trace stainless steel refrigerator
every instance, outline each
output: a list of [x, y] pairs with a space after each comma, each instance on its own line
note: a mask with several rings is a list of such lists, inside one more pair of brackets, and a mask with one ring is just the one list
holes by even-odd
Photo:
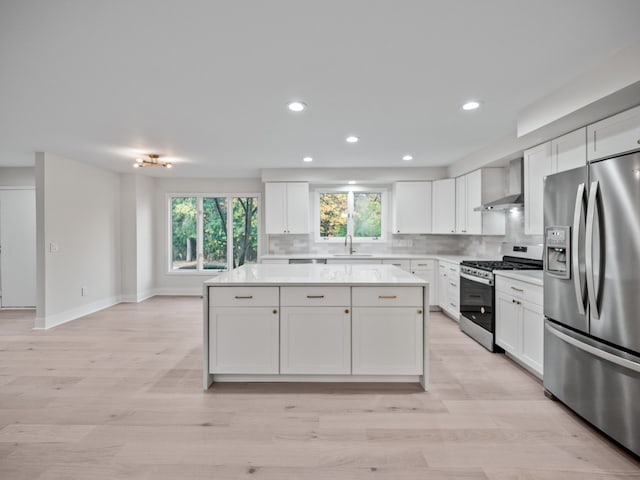
[[587, 166], [548, 176], [545, 181], [544, 202], [545, 247], [544, 252], [544, 313], [546, 318], [544, 336], [544, 386], [547, 391], [612, 438], [640, 456], [640, 151], [592, 163]]

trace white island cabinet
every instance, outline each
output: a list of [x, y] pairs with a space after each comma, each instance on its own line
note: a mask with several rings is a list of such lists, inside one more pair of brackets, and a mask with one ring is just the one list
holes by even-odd
[[243, 266], [207, 281], [204, 285], [204, 387], [208, 388], [213, 382], [289, 382], [419, 382], [426, 391], [428, 382], [428, 354], [427, 333], [429, 282], [391, 265], [256, 264]]

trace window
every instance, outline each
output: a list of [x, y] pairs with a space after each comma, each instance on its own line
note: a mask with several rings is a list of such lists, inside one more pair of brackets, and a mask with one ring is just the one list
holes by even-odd
[[344, 240], [346, 236], [350, 234], [358, 241], [382, 241], [384, 236], [385, 218], [384, 212], [386, 195], [386, 191], [382, 190], [342, 191], [323, 190], [317, 190], [317, 241], [335, 241]]
[[169, 200], [170, 214], [170, 271], [187, 271], [210, 272], [232, 269], [247, 263], [256, 263], [258, 255], [258, 194], [248, 195], [211, 195], [171, 196]]

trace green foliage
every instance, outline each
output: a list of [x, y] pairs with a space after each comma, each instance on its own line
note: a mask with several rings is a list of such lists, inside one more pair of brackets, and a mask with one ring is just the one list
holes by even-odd
[[354, 194], [354, 210], [353, 214], [354, 228], [354, 237], [381, 237], [381, 194], [377, 193], [360, 193], [358, 192]]
[[[195, 197], [174, 197], [171, 202], [172, 208], [172, 262], [190, 262], [195, 260], [196, 251], [195, 247], [197, 223], [197, 202]], [[190, 241], [193, 248], [189, 249], [188, 244]]]
[[345, 237], [347, 233], [348, 196], [347, 193], [320, 193], [320, 237]]
[[[203, 241], [202, 250], [204, 255], [203, 266], [204, 270], [224, 270], [245, 264], [257, 262], [258, 236], [258, 208], [257, 197], [235, 197], [231, 199], [233, 256], [231, 266], [228, 261], [228, 209], [229, 197], [208, 197], [202, 199]], [[197, 207], [197, 197], [174, 197], [172, 201], [172, 259], [174, 268], [183, 269], [196, 269]]]

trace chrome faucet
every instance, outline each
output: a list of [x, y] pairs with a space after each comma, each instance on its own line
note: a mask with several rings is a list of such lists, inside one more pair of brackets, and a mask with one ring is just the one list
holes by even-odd
[[356, 252], [355, 251], [353, 248], [353, 238], [351, 234], [348, 234], [345, 238], [345, 246], [349, 245], [348, 252], [350, 255]]

